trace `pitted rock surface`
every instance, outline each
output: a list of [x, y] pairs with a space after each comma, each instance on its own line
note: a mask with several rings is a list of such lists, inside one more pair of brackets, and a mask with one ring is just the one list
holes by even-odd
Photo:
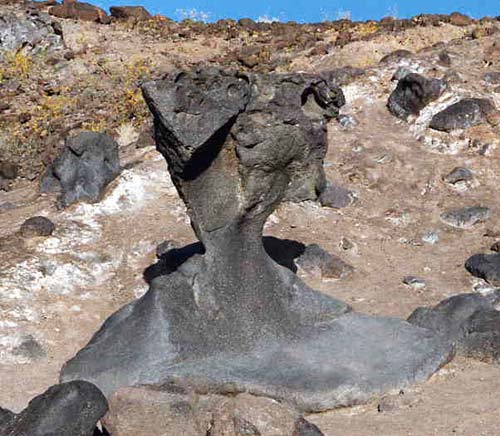
[[204, 253], [192, 256], [172, 272], [154, 277], [148, 292], [111, 316], [83, 350], [64, 366], [61, 380], [90, 380], [108, 394], [123, 386], [153, 384], [164, 390], [177, 385], [193, 391], [223, 393], [248, 392], [289, 402], [305, 411], [317, 411], [367, 400], [375, 394], [425, 379], [448, 360], [452, 347], [432, 332], [397, 319], [372, 317], [353, 313], [347, 304], [310, 289], [292, 272], [273, 261], [263, 247], [262, 232], [266, 219], [283, 199], [316, 191], [323, 178], [321, 164], [326, 145], [326, 122], [337, 114], [342, 95], [319, 77], [300, 74], [274, 75], [244, 74], [207, 69], [173, 74], [143, 86], [144, 96], [154, 117], [157, 148], [166, 158], [173, 181], [186, 205], [196, 234], [205, 248]]

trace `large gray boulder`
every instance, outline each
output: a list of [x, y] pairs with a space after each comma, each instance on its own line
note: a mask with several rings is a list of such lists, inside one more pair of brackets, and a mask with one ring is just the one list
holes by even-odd
[[431, 120], [429, 127], [436, 130], [447, 132], [458, 129], [466, 129], [475, 125], [483, 123], [487, 121], [489, 115], [496, 111], [495, 105], [489, 99], [473, 98], [465, 98], [449, 106], [435, 115]]
[[27, 408], [17, 415], [0, 408], [0, 435], [5, 436], [94, 436], [97, 422], [102, 418], [108, 409], [107, 400], [97, 387], [85, 381], [74, 381], [53, 386], [47, 391], [31, 400]]
[[104, 192], [105, 187], [120, 174], [120, 167], [118, 145], [110, 136], [101, 133], [86, 131], [74, 137], [68, 138], [61, 153], [48, 168], [41, 185], [41, 192], [60, 192], [59, 205], [64, 208], [75, 202], [83, 200], [90, 202], [96, 202], [100, 200]]
[[309, 170], [310, 156], [316, 148], [326, 148], [326, 122], [337, 113], [336, 96], [324, 80], [309, 75], [253, 75], [203, 69], [169, 75], [165, 79], [143, 85], [144, 96], [154, 116], [157, 148], [166, 158], [172, 179], [186, 205], [196, 234], [205, 247], [204, 253], [192, 256], [171, 273], [154, 277], [148, 292], [111, 316], [86, 346], [62, 369], [61, 380], [82, 379], [92, 381], [108, 395], [123, 386], [153, 384], [159, 389], [185, 389], [196, 392], [235, 393], [245, 392], [289, 402], [304, 411], [318, 411], [367, 400], [378, 393], [424, 380], [448, 360], [452, 348], [431, 331], [411, 325], [400, 319], [374, 317], [353, 313], [347, 304], [310, 289], [291, 271], [274, 262], [264, 249], [261, 233], [266, 219], [293, 188], [300, 186]]

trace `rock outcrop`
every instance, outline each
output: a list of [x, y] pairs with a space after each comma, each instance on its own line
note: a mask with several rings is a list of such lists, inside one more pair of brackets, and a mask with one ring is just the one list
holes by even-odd
[[262, 241], [263, 226], [268, 216], [289, 193], [312, 188], [311, 169], [319, 168], [321, 160], [315, 153], [326, 148], [326, 122], [338, 113], [338, 93], [319, 77], [300, 74], [274, 75], [243, 74], [209, 69], [170, 74], [165, 79], [143, 85], [144, 96], [154, 117], [157, 147], [167, 160], [172, 179], [186, 205], [196, 234], [205, 247], [205, 254], [192, 256], [172, 273], [155, 277], [148, 292], [111, 316], [83, 350], [65, 365], [60, 376], [65, 381], [79, 379], [92, 381], [108, 395], [124, 386], [151, 384], [164, 391], [183, 389], [188, 391], [225, 394], [246, 392], [285, 401], [304, 411], [318, 411], [367, 400], [376, 393], [424, 380], [448, 360], [452, 347], [428, 330], [412, 326], [403, 320], [373, 317], [352, 312], [347, 304], [310, 289], [292, 272], [276, 263], [266, 254]]
[[104, 10], [89, 3], [81, 2], [74, 0], [64, 0], [62, 5], [51, 6], [48, 13], [59, 18], [65, 18], [79, 20], [96, 22], [104, 24], [110, 23], [111, 19]]

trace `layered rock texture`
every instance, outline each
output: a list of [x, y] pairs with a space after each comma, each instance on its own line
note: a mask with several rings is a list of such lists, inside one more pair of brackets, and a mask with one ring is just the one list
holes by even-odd
[[315, 192], [322, 181], [322, 156], [326, 148], [326, 122], [337, 115], [344, 98], [339, 91], [317, 76], [298, 74], [276, 75], [243, 74], [210, 69], [170, 74], [163, 79], [143, 86], [144, 96], [154, 117], [157, 148], [166, 158], [174, 184], [187, 206], [193, 227], [205, 250], [204, 255], [194, 255], [172, 272], [153, 279], [148, 292], [110, 317], [86, 347], [64, 366], [61, 380], [91, 380], [108, 395], [123, 386], [153, 384], [164, 390], [180, 389], [221, 393], [247, 392], [287, 401], [304, 411], [315, 411], [361, 402], [380, 392], [424, 380], [449, 359], [453, 346], [430, 331], [393, 318], [377, 318], [352, 312], [347, 304], [312, 290], [290, 271], [274, 262], [266, 253], [262, 241], [264, 222], [283, 199]]

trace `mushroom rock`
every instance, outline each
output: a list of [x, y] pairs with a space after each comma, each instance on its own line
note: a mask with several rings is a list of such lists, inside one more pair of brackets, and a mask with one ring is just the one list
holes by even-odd
[[294, 190], [299, 190], [310, 181], [311, 168], [319, 172], [322, 161], [320, 150], [326, 150], [326, 123], [337, 114], [342, 95], [318, 76], [299, 74], [244, 74], [213, 69], [200, 70], [171, 74], [160, 80], [143, 85], [144, 97], [154, 117], [157, 148], [167, 160], [170, 174], [188, 210], [195, 233], [205, 247], [205, 253], [193, 255], [175, 270], [153, 279], [148, 292], [111, 316], [83, 349], [63, 367], [61, 380], [83, 379], [93, 382], [108, 395], [123, 386], [153, 385], [160, 389], [223, 393], [247, 392], [286, 401], [304, 411], [318, 411], [364, 401], [381, 392], [425, 380], [450, 358], [453, 347], [433, 332], [398, 319], [374, 317], [353, 312], [347, 304], [309, 288], [291, 271], [277, 264], [267, 255], [262, 242], [263, 227], [268, 215]]

